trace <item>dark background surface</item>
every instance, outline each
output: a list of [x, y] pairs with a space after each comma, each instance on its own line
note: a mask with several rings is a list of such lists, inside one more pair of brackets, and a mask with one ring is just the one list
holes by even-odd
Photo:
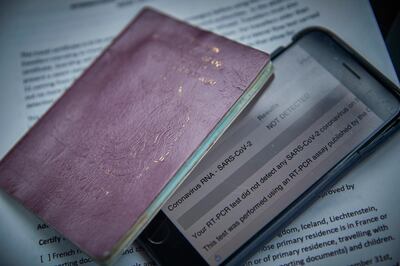
[[375, 14], [378, 24], [384, 39], [391, 58], [398, 78], [400, 74], [400, 14], [399, 9], [400, 5], [400, 1], [380, 0], [370, 0], [371, 5]]

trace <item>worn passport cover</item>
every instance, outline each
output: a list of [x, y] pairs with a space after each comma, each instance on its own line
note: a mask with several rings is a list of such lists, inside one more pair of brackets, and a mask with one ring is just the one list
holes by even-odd
[[216, 140], [269, 79], [272, 72], [269, 55], [191, 26], [150, 9], [144, 9], [82, 75], [1, 161], [0, 168], [0, 187], [99, 262], [108, 263], [136, 237]]

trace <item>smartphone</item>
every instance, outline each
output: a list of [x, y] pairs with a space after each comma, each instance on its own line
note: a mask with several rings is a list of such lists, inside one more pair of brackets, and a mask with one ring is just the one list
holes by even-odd
[[311, 28], [301, 32], [294, 37], [292, 43], [286, 47], [278, 49], [273, 58], [275, 77], [267, 90], [248, 108], [205, 157], [140, 236], [139, 240], [157, 262], [163, 265], [236, 265], [242, 262], [264, 243], [269, 240], [300, 213], [341, 176], [343, 172], [364, 156], [398, 127], [400, 102], [398, 88], [389, 81], [335, 35], [321, 28]]

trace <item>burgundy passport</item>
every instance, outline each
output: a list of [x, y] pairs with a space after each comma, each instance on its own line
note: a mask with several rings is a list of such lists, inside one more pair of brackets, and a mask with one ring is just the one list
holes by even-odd
[[272, 68], [267, 54], [191, 26], [150, 9], [144, 9], [66, 92], [1, 161], [0, 168], [0, 187], [99, 262], [109, 263], [124, 247], [131, 243], [217, 139], [262, 87], [271, 76]]

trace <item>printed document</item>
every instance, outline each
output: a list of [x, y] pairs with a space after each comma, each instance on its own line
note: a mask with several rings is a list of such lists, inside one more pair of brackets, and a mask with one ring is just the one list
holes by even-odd
[[[55, 1], [48, 0], [40, 2], [10, 1], [0, 3], [0, 123], [1, 127], [0, 158], [4, 156], [12, 147], [129, 22], [143, 6], [151, 6], [193, 24], [270, 53], [279, 46], [288, 44], [293, 34], [308, 26], [324, 26], [336, 33], [398, 85], [398, 81], [373, 13], [368, 1], [268, 0], [264, 1], [254, 0], [191, 1], [177, 0], [166, 1], [150, 0], [99, 0]], [[375, 152], [345, 175], [339, 182], [269, 243], [265, 243], [244, 265], [398, 265], [400, 258], [400, 213], [398, 209], [400, 180], [398, 176], [400, 169], [398, 158], [400, 151], [400, 132], [381, 145]], [[96, 265], [83, 252], [5, 194], [0, 191], [0, 265]], [[116, 265], [156, 265], [136, 243], [126, 249]]]

